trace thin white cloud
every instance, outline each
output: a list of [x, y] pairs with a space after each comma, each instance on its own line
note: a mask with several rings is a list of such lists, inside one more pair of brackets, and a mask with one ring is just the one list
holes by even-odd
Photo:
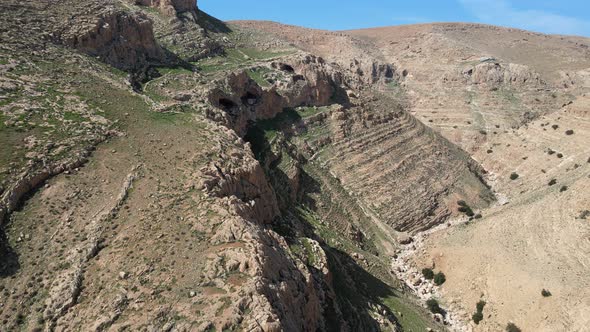
[[513, 7], [509, 1], [505, 0], [458, 0], [462, 5], [476, 16], [482, 22], [491, 24], [516, 27], [528, 30], [537, 31], [546, 33], [580, 35], [588, 35], [590, 32], [590, 22], [571, 17], [533, 9], [527, 10], [520, 10]]

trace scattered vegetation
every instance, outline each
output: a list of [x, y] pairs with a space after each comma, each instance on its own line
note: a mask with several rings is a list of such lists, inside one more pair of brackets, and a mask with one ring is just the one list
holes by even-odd
[[555, 130], [556, 130], [560, 127], [556, 124], [554, 124], [553, 126], [552, 124], [552, 128]]
[[506, 332], [522, 332], [520, 328], [519, 328], [513, 323], [508, 323], [506, 327]]
[[515, 180], [519, 178], [519, 174], [515, 173], [514, 171], [510, 176], [511, 181], [512, 180]]
[[559, 153], [558, 152], [557, 157], [561, 159], [562, 157], [563, 159], [563, 154], [561, 153]]
[[463, 213], [469, 217], [473, 217], [475, 214], [465, 201], [461, 200], [457, 202], [457, 203], [459, 207], [458, 210], [459, 212]]
[[436, 314], [440, 314], [444, 316], [445, 312], [444, 311], [439, 305], [438, 301], [436, 299], [430, 298], [432, 299], [427, 300], [426, 304], [428, 309], [433, 313]]
[[549, 181], [548, 185], [551, 186], [555, 185], [557, 182], [557, 180], [555, 179], [553, 179]]
[[569, 135], [573, 135], [574, 134], [574, 130], [568, 130], [564, 133], [569, 136]]
[[476, 305], [476, 311], [472, 316], [472, 320], [477, 324], [478, 324], [482, 321], [484, 317], [483, 314], [483, 310], [486, 304], [486, 302], [482, 300], [480, 300]]
[[438, 272], [438, 273], [434, 275], [434, 280], [433, 278], [434, 283], [438, 286], [442, 285], [446, 280], [446, 276], [442, 272]]
[[432, 269], [428, 268], [424, 268], [423, 270], [422, 268], [422, 274], [426, 280], [432, 280], [434, 277], [434, 273]]
[[472, 316], [472, 320], [473, 320], [475, 324], [479, 324], [480, 321], [483, 320], [483, 314], [480, 312], [475, 312]]
[[564, 192], [568, 190], [568, 187], [564, 185], [564, 187], [563, 185], [560, 189], [560, 192]]
[[247, 70], [247, 73], [249, 77], [262, 87], [268, 87], [270, 86], [270, 82], [265, 79], [263, 76], [271, 70], [265, 67], [259, 67], [257, 68], [252, 68]]
[[548, 297], [552, 296], [551, 292], [549, 290], [543, 289], [541, 292], [542, 296], [544, 297]]
[[583, 210], [585, 211], [581, 211], [579, 216], [578, 219], [583, 219], [583, 220], [587, 219], [590, 215], [590, 210]]

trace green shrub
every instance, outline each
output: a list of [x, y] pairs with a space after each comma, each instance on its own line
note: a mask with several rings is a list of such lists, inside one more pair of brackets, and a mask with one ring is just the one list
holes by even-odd
[[556, 130], [560, 127], [559, 126], [555, 124], [551, 126], [553, 127], [552, 128], [555, 130]]
[[428, 309], [433, 313], [435, 314], [439, 313], [438, 314], [444, 315], [444, 310], [440, 307], [436, 299], [430, 298], [432, 299], [427, 300], [426, 304]]
[[544, 288], [541, 292], [542, 296], [544, 297], [548, 297], [552, 296], [551, 292], [545, 289]]
[[470, 217], [472, 217], [474, 216], [474, 212], [472, 210], [464, 200], [460, 200], [456, 203], [459, 205], [458, 211], [465, 214]]
[[519, 175], [517, 173], [513, 172], [510, 176], [511, 181], [512, 180], [515, 180], [519, 178]]
[[430, 280], [432, 280], [434, 277], [434, 273], [432, 269], [428, 268], [424, 268], [423, 270], [422, 268], [422, 273], [425, 279]]
[[573, 135], [574, 134], [574, 130], [568, 130], [564, 133], [567, 135]]
[[520, 328], [519, 328], [513, 323], [508, 323], [506, 327], [506, 332], [522, 332]]
[[473, 321], [477, 324], [484, 318], [483, 314], [483, 310], [486, 304], [486, 302], [482, 300], [480, 300], [476, 305], [476, 311], [472, 316]]
[[468, 216], [473, 216], [474, 214], [471, 208], [469, 207], [462, 206], [458, 208], [458, 211], [464, 213]]
[[560, 188], [560, 192], [564, 192], [568, 190], [568, 187], [567, 186], [563, 186]]
[[474, 324], [479, 324], [480, 321], [483, 320], [483, 313], [479, 312], [477, 312], [472, 315], [472, 320], [476, 323]]
[[552, 186], [556, 184], [557, 182], [557, 180], [556, 179], [552, 179], [548, 184], [550, 186]]
[[563, 154], [561, 153], [559, 153], [558, 152], [557, 157], [561, 159], [562, 157], [563, 159]]
[[476, 305], [477, 312], [483, 312], [484, 306], [485, 308], [486, 302], [484, 300], [480, 300]]
[[482, 217], [483, 216], [479, 213], [475, 215], [474, 218], [475, 219], [481, 219]]
[[438, 286], [442, 285], [446, 280], [446, 276], [441, 272], [437, 272], [439, 273], [435, 274], [434, 279], [433, 278], [434, 283]]

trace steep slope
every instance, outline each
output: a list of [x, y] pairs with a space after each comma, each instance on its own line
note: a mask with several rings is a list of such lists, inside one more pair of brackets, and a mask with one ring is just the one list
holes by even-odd
[[[190, 331], [235, 330], [262, 331], [384, 331], [469, 330], [467, 308], [483, 290], [492, 316], [475, 329], [498, 330], [509, 319], [528, 329], [583, 329], [586, 323], [574, 316], [585, 311], [586, 230], [566, 222], [576, 208], [584, 218], [587, 142], [586, 79], [583, 39], [567, 38], [554, 44], [551, 54], [568, 46], [575, 59], [569, 64], [520, 63], [521, 55], [502, 45], [503, 59], [479, 59], [482, 44], [467, 50], [458, 29], [468, 29], [470, 38], [487, 38], [490, 31], [520, 35], [524, 32], [452, 25], [395, 28], [394, 37], [422, 42], [426, 59], [403, 52], [413, 48], [384, 41], [390, 30], [332, 33], [258, 22], [227, 25], [199, 11], [194, 1], [64, 0], [28, 2], [9, 0], [0, 4], [0, 34], [0, 137], [5, 148], [0, 150], [0, 331], [139, 330]], [[469, 107], [458, 107], [457, 122], [473, 117], [484, 120], [450, 131], [425, 116], [434, 104], [460, 104], [460, 90], [470, 95]], [[555, 312], [543, 322], [534, 307], [520, 309], [541, 283], [556, 294], [541, 309]], [[447, 272], [448, 282], [441, 287], [419, 277], [419, 267], [432, 266]], [[480, 272], [490, 270], [482, 255], [516, 279], [504, 289], [501, 274]], [[439, 299], [448, 312], [429, 313], [423, 305], [431, 296]], [[461, 216], [458, 200], [484, 215], [481, 221]], [[532, 281], [517, 300], [509, 298], [529, 274]], [[544, 267], [526, 261], [529, 255], [554, 268], [541, 278]], [[550, 218], [527, 207], [544, 207], [553, 201]], [[480, 133], [492, 123], [501, 126], [494, 135]], [[550, 176], [559, 179], [561, 190], [545, 185]], [[483, 179], [492, 185], [504, 207], [494, 205], [495, 196]], [[469, 271], [477, 271], [477, 286], [466, 290], [464, 284], [475, 283]], [[476, 57], [467, 63], [454, 61], [465, 54]], [[517, 237], [527, 237], [526, 245], [512, 245]], [[519, 172], [519, 181], [509, 180], [508, 172]], [[436, 55], [435, 67], [423, 67]], [[510, 227], [518, 217], [518, 232]], [[577, 275], [563, 275], [567, 267]]]
[[[356, 72], [357, 64], [377, 62], [389, 65], [395, 72], [391, 80], [380, 81], [374, 88], [398, 101], [423, 123], [464, 149], [488, 172], [485, 178], [499, 198], [499, 205], [479, 211], [482, 218], [474, 221], [460, 216], [452, 217], [447, 224], [416, 234], [414, 243], [401, 246], [403, 252], [392, 261], [397, 273], [418, 295], [428, 298], [430, 284], [422, 278], [421, 268], [429, 267], [444, 271], [448, 280], [439, 292], [443, 302], [465, 322], [470, 322], [476, 302], [483, 299], [487, 302], [484, 321], [467, 327], [477, 331], [498, 331], [511, 320], [525, 330], [544, 331], [584, 331], [587, 323], [583, 317], [588, 308], [585, 280], [581, 276], [587, 274], [587, 208], [590, 197], [585, 187], [588, 177], [587, 117], [588, 73], [590, 63], [588, 38], [546, 35], [514, 29], [472, 24], [431, 24], [336, 32], [319, 31], [269, 22], [241, 21], [234, 25], [279, 36], [302, 49], [318, 54]], [[349, 179], [351, 193], [369, 193], [369, 202], [382, 202], [384, 197], [374, 183], [389, 175], [387, 171], [369, 175], [344, 173], [363, 165], [363, 160], [349, 160], [344, 156], [335, 160], [334, 166], [343, 180]], [[378, 145], [366, 148], [362, 156], [373, 156], [392, 151]], [[551, 297], [545, 298], [541, 295], [542, 288], [553, 289]], [[412, 187], [401, 199], [418, 194]], [[371, 131], [371, 135], [385, 135], [388, 131]], [[370, 187], [363, 186], [365, 180], [374, 184]], [[347, 146], [337, 152], [344, 155]], [[448, 204], [459, 208], [456, 201]]]
[[[159, 330], [176, 331], [242, 329], [256, 331], [345, 330], [399, 330], [440, 328], [389, 272], [388, 260], [358, 228], [374, 228], [357, 204], [343, 210], [323, 209], [337, 202], [354, 202], [327, 171], [308, 166], [309, 175], [293, 182], [293, 200], [285, 200], [280, 182], [250, 149], [254, 143], [245, 141], [248, 131], [264, 121], [274, 121], [288, 113], [289, 107], [346, 103], [348, 84], [359, 86], [361, 81], [316, 57], [296, 52], [282, 43], [275, 49], [245, 48], [229, 37], [227, 27], [201, 13], [187, 19], [183, 10], [172, 16], [182, 28], [168, 35], [169, 13], [154, 13], [149, 7], [116, 1], [61, 1], [54, 3], [2, 2], [2, 21], [1, 78], [1, 136], [10, 148], [1, 153], [2, 183], [2, 232], [0, 252], [1, 330]], [[395, 246], [391, 239], [381, 235], [379, 245]], [[326, 191], [316, 187], [316, 178], [331, 186]], [[175, 39], [184, 42], [178, 49], [170, 47]], [[303, 176], [303, 165], [292, 170]], [[306, 203], [323, 201], [322, 208]], [[44, 31], [43, 26], [54, 26], [56, 31]], [[203, 54], [218, 55], [203, 60]], [[26, 38], [21, 29], [32, 31]]]

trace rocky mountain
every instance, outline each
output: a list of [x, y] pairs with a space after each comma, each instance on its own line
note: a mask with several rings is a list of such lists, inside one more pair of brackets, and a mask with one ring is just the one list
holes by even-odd
[[[498, 331], [510, 321], [527, 330], [582, 331], [587, 324], [587, 262], [588, 146], [588, 40], [476, 25], [443, 24], [341, 32], [318, 31], [266, 22], [222, 22], [199, 10], [194, 0], [68, 0], [27, 2], [8, 0], [1, 2], [0, 29], [0, 259], [0, 331]], [[473, 323], [470, 312], [479, 300], [486, 300], [483, 322]]]

